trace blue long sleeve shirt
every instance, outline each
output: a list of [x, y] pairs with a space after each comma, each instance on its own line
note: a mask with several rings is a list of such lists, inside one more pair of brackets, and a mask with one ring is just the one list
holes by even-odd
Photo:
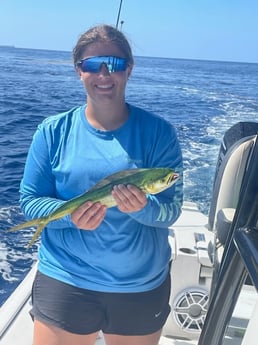
[[71, 222], [70, 215], [49, 223], [42, 233], [39, 254], [39, 270], [44, 274], [72, 285], [96, 291], [115, 292], [137, 292], [150, 290], [160, 285], [164, 280], [168, 272], [168, 265], [171, 255], [168, 239], [168, 228], [180, 215], [182, 202], [182, 155], [174, 127], [162, 118], [129, 104], [130, 113], [128, 119], [119, 129], [112, 131], [104, 131], [96, 129], [90, 125], [85, 116], [85, 105], [60, 114], [47, 118], [39, 126], [34, 136], [28, 155], [23, 178], [21, 184], [21, 207], [27, 219], [37, 218], [49, 214], [64, 202], [85, 192], [106, 176], [125, 169], [159, 167], [172, 167], [181, 177], [175, 185], [159, 194], [147, 196], [147, 205], [139, 212], [123, 213], [116, 207], [109, 208], [101, 225], [94, 231], [80, 230]]

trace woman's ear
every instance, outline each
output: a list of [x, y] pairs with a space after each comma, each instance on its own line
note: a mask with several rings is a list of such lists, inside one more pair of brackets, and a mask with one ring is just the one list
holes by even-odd
[[133, 65], [130, 64], [128, 67], [127, 74], [128, 72], [127, 79], [131, 78], [130, 77], [133, 69]]
[[78, 76], [80, 79], [81, 80], [82, 80], [82, 76], [80, 68], [76, 67], [76, 72]]

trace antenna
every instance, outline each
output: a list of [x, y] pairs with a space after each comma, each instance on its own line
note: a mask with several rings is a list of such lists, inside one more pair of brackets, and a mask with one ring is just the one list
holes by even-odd
[[118, 12], [116, 25], [116, 29], [118, 29], [119, 20], [120, 16], [121, 9], [123, 0], [120, 0], [120, 3]]

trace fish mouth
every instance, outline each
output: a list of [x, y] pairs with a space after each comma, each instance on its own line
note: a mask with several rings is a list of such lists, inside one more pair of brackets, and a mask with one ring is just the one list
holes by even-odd
[[174, 173], [172, 174], [168, 177], [167, 184], [169, 185], [173, 183], [179, 178], [179, 174], [178, 173]]

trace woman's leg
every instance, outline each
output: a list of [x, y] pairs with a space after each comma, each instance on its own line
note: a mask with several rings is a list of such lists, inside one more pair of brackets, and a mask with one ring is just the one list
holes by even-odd
[[87, 335], [80, 335], [71, 333], [51, 325], [37, 320], [34, 320], [34, 334], [33, 345], [90, 345], [94, 345], [98, 334], [98, 332]]
[[154, 333], [148, 335], [138, 336], [124, 336], [112, 334], [104, 334], [106, 345], [158, 345], [161, 334], [161, 330]]

